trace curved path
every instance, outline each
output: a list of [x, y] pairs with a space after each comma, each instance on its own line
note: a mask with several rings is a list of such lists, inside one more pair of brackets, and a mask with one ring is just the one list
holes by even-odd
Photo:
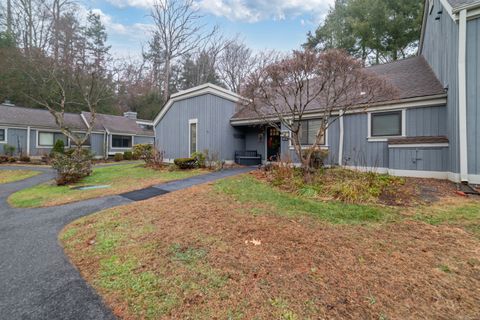
[[8, 205], [6, 199], [11, 193], [52, 179], [55, 173], [49, 168], [10, 166], [0, 168], [2, 170], [28, 169], [42, 171], [42, 174], [28, 179], [7, 184], [0, 184], [0, 319], [6, 319], [111, 319], [115, 318], [96, 293], [81, 277], [78, 271], [69, 262], [57, 240], [58, 234], [65, 225], [80, 217], [108, 208], [129, 203], [133, 200], [139, 200], [199, 184], [252, 170], [251, 168], [243, 168], [226, 170], [167, 183], [130, 194], [111, 196], [83, 201], [55, 207], [26, 209], [12, 208]]

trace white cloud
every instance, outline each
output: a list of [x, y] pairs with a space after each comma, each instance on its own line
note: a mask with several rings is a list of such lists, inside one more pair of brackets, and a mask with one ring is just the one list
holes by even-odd
[[[303, 14], [307, 14], [317, 16], [324, 16], [329, 6], [333, 4], [334, 0], [196, 0], [196, 5], [205, 12], [218, 16], [222, 16], [234, 21], [255, 22], [268, 19], [272, 19], [281, 20], [294, 17]], [[120, 8], [133, 7], [148, 9], [154, 4], [155, 0], [106, 0], [111, 4]]]
[[235, 21], [256, 22], [267, 19], [271, 19], [282, 20], [295, 17], [304, 14], [323, 16], [327, 11], [329, 5], [333, 4], [333, 0], [261, 0], [257, 1], [251, 0], [199, 0], [198, 3], [203, 10], [218, 16], [222, 16]]

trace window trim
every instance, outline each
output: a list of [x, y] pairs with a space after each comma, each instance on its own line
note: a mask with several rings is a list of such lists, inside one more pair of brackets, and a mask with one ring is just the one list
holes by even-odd
[[[40, 132], [45, 133], [53, 133], [51, 134], [59, 133], [64, 134], [60, 131], [62, 130], [50, 130], [36, 129], [32, 129], [36, 131], [36, 149], [51, 149], [54, 147], [55, 143], [55, 140], [52, 146], [48, 146], [40, 145], [39, 142], [39, 134]], [[70, 148], [70, 138], [67, 136], [65, 136], [67, 140], [67, 144], [65, 146], [66, 148]]]
[[[327, 149], [329, 148], [328, 139], [329, 130], [329, 126], [325, 129], [324, 142], [323, 144], [318, 144], [317, 147], [321, 149]], [[290, 135], [289, 144], [289, 149], [291, 150], [295, 149], [294, 148], [292, 141], [292, 133], [289, 129], [289, 137]], [[300, 120], [302, 121], [316, 120], [320, 120], [323, 118], [307, 118], [305, 119]], [[312, 145], [302, 145], [301, 148], [303, 149], [307, 149], [311, 148]]]
[[[369, 142], [384, 142], [388, 141], [389, 138], [398, 137], [406, 137], [406, 109], [395, 109], [397, 110], [380, 111], [376, 111], [368, 112], [368, 119], [367, 123], [368, 129], [368, 133], [367, 138]], [[400, 112], [401, 116], [401, 133], [400, 135], [378, 136], [372, 136], [372, 114], [385, 114], [394, 113], [396, 112]]]
[[194, 124], [196, 125], [196, 131], [195, 144], [196, 148], [195, 152], [198, 152], [198, 119], [194, 118], [196, 119], [189, 119], [188, 124], [188, 153], [190, 158], [191, 156], [191, 125]]
[[[113, 150], [130, 150], [133, 148], [134, 144], [134, 136], [136, 135], [128, 134], [123, 134], [111, 133], [110, 136], [110, 149]], [[131, 139], [131, 147], [113, 147], [113, 136], [129, 136]]]
[[0, 140], [0, 144], [7, 144], [8, 142], [8, 128], [6, 127], [0, 127], [0, 130], [4, 130], [4, 140]]

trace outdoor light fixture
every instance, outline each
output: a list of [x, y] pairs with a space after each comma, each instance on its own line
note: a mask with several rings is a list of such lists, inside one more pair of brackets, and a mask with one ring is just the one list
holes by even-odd
[[283, 130], [282, 129], [281, 134], [282, 141], [288, 141], [290, 137], [289, 132], [288, 130]]

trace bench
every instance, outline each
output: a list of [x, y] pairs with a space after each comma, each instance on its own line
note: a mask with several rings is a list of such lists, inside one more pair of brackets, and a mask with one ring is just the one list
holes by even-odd
[[262, 159], [261, 155], [258, 154], [256, 150], [247, 150], [245, 151], [235, 151], [235, 162], [238, 164], [248, 166], [258, 165], [262, 163]]

